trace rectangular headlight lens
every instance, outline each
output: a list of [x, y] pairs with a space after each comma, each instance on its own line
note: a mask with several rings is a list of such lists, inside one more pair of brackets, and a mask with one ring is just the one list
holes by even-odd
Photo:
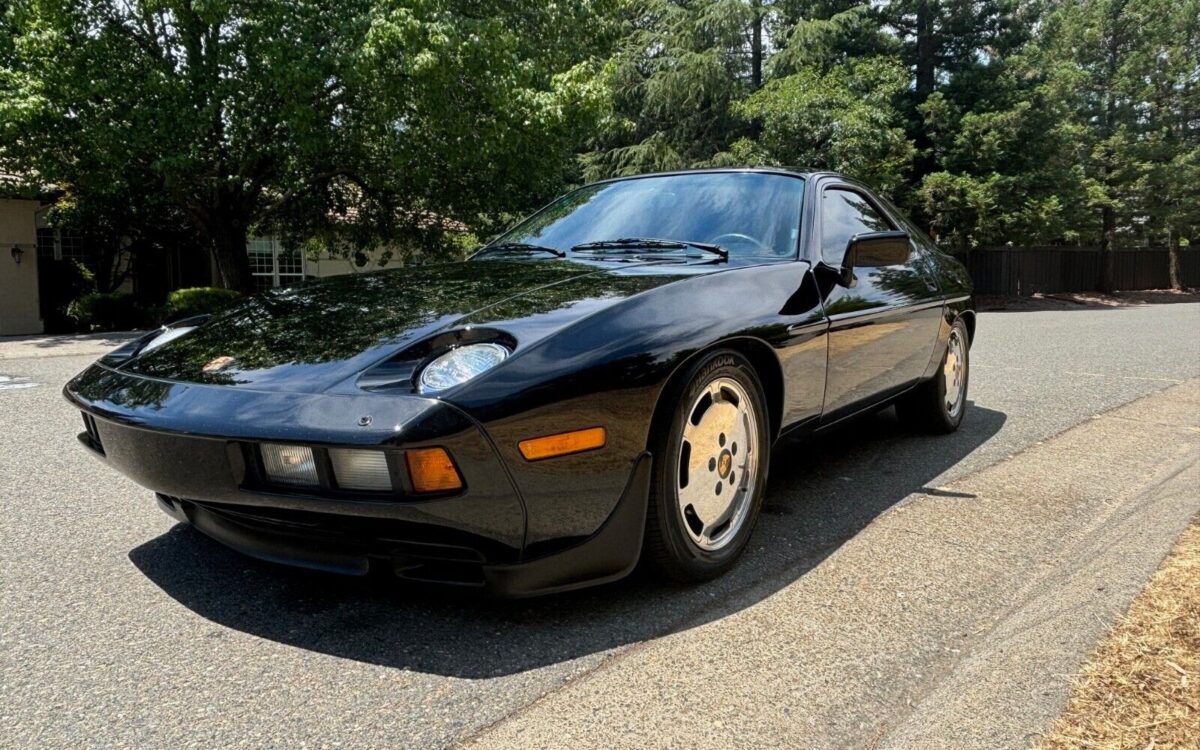
[[391, 491], [393, 487], [385, 453], [383, 451], [334, 448], [329, 448], [329, 454], [337, 487], [348, 489], [383, 491]]
[[314, 454], [310, 448], [300, 446], [273, 444], [261, 444], [261, 452], [264, 468], [270, 480], [278, 483], [319, 487], [319, 482]]

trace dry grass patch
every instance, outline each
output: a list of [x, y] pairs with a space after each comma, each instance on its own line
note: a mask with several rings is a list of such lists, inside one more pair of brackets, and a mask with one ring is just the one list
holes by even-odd
[[1195, 750], [1200, 747], [1200, 520], [1194, 521], [1137, 599], [1083, 668], [1065, 712], [1038, 745], [1041, 750], [1068, 748], [1102, 748], [1106, 750]]

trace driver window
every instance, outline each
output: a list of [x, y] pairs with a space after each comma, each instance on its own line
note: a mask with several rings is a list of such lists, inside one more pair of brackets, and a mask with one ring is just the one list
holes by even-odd
[[884, 218], [858, 193], [842, 189], [828, 189], [823, 192], [821, 208], [821, 240], [822, 258], [825, 263], [835, 266], [840, 266], [849, 240], [855, 235], [872, 232], [888, 231], [893, 229]]

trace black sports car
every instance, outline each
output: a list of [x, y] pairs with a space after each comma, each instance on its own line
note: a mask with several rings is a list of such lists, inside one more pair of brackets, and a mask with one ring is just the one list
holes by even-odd
[[954, 431], [967, 409], [968, 353], [975, 322], [968, 274], [892, 206], [855, 181], [831, 173], [754, 169], [683, 172], [605, 181], [570, 192], [462, 262], [336, 277], [262, 294], [208, 320], [193, 319], [153, 332], [107, 355], [66, 385], [65, 396], [83, 411], [82, 443], [105, 462], [156, 493], [161, 509], [225, 544], [259, 558], [355, 575], [378, 567], [407, 579], [485, 586], [504, 595], [543, 593], [621, 578], [643, 557], [674, 580], [705, 580], [731, 567], [752, 533], [765, 488], [771, 445], [782, 433], [825, 428], [851, 415], [895, 402], [903, 419], [933, 431]]

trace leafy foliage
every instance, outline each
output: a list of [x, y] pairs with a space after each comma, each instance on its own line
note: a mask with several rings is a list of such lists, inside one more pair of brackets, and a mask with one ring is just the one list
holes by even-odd
[[825, 73], [808, 66], [795, 73], [775, 79], [740, 103], [735, 111], [758, 123], [758, 137], [740, 139], [722, 159], [728, 163], [787, 164], [834, 170], [857, 176], [890, 193], [903, 185], [903, 174], [913, 156], [913, 148], [889, 103], [908, 84], [904, 70], [885, 58], [871, 58], [835, 67]]
[[216, 313], [228, 308], [242, 299], [242, 295], [234, 290], [206, 287], [177, 289], [169, 294], [161, 316], [164, 322], [171, 322], [199, 315]]
[[[347, 252], [387, 244], [405, 261], [458, 255], [465, 237], [487, 235], [583, 179], [713, 165], [770, 164], [832, 168], [856, 176], [889, 194], [950, 249], [1011, 243], [1179, 246], [1200, 234], [1200, 0], [587, 0], [565, 4], [528, 0], [219, 0], [10, 0], [0, 18], [0, 169], [64, 191], [51, 221], [88, 227], [107, 246], [136, 253], [199, 242], [211, 248], [228, 286], [249, 288], [244, 246], [248, 231], [269, 230], [308, 249]], [[121, 254], [115, 251], [96, 285], [107, 290], [120, 282]]]
[[80, 208], [79, 221], [112, 225], [110, 233], [161, 242], [162, 230], [183, 226], [211, 249], [226, 285], [244, 290], [252, 288], [244, 241], [253, 227], [283, 226], [297, 233], [340, 233], [363, 243], [407, 235], [441, 234], [441, 217], [482, 223], [550, 195], [572, 172], [571, 155], [603, 95], [589, 61], [599, 3], [549, 5], [533, 0], [494, 2], [483, 0], [307, 0], [303, 2], [231, 0], [16, 0], [5, 10], [0, 85], [0, 167], [67, 190]]
[[130, 330], [144, 328], [151, 324], [154, 317], [153, 312], [133, 295], [119, 292], [89, 292], [71, 302], [67, 309], [67, 313], [83, 330], [100, 331]]

